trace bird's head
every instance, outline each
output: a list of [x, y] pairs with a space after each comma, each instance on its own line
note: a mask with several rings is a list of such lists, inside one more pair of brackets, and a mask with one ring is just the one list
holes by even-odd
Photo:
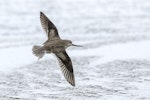
[[67, 47], [72, 46], [81, 47], [83, 46], [73, 44], [72, 41], [68, 40], [66, 40], [66, 45]]

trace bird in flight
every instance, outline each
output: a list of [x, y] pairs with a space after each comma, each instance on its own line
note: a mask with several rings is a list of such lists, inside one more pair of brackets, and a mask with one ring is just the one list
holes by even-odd
[[72, 41], [68, 40], [65, 40], [61, 39], [58, 33], [58, 31], [56, 27], [48, 18], [43, 12], [40, 12], [40, 18], [41, 24], [43, 28], [47, 35], [48, 39], [44, 42], [42, 46], [34, 45], [32, 49], [34, 55], [39, 59], [43, 57], [45, 53], [49, 54], [51, 53], [55, 54], [56, 58], [57, 58], [62, 72], [66, 80], [73, 86], [75, 86], [75, 80], [73, 68], [72, 63], [70, 58], [66, 52], [65, 50], [70, 46], [75, 46], [80, 47], [82, 46], [72, 44]]

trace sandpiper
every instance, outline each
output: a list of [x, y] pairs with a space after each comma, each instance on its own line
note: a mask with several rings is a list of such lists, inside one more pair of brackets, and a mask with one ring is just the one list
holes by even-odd
[[73, 86], [75, 86], [75, 81], [73, 68], [72, 63], [70, 58], [66, 52], [65, 49], [69, 47], [70, 46], [76, 46], [80, 47], [79, 45], [75, 45], [71, 43], [73, 42], [69, 40], [65, 40], [61, 39], [59, 35], [56, 27], [48, 18], [43, 12], [40, 12], [40, 18], [41, 24], [43, 28], [46, 33], [48, 38], [47, 41], [44, 42], [42, 46], [40, 46], [34, 45], [32, 49], [34, 55], [38, 57], [38, 59], [42, 58], [46, 52], [47, 54], [52, 53], [56, 55], [56, 59], [57, 58], [63, 74], [64, 74], [65, 79]]

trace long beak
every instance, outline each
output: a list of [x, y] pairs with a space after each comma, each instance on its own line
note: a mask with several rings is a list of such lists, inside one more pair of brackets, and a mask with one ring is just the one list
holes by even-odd
[[72, 46], [80, 47], [84, 47], [83, 46], [72, 44]]

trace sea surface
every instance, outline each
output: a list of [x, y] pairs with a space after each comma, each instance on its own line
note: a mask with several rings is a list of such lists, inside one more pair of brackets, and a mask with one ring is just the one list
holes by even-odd
[[[3, 100], [150, 100], [150, 55], [149, 51], [150, 29], [150, 0], [37, 0], [39, 1], [31, 0], [0, 0], [0, 77], [0, 99]], [[71, 47], [67, 49], [68, 54], [72, 60], [73, 64], [76, 81], [76, 86], [74, 87], [67, 83], [63, 76], [54, 56], [46, 55], [43, 59], [39, 60], [32, 55], [32, 46], [36, 44], [41, 44], [46, 41], [47, 38], [45, 33], [41, 26], [39, 15], [41, 11], [46, 14], [48, 17], [56, 26], [62, 39], [68, 39], [72, 40], [74, 44], [78, 44], [84, 46], [81, 48]]]

